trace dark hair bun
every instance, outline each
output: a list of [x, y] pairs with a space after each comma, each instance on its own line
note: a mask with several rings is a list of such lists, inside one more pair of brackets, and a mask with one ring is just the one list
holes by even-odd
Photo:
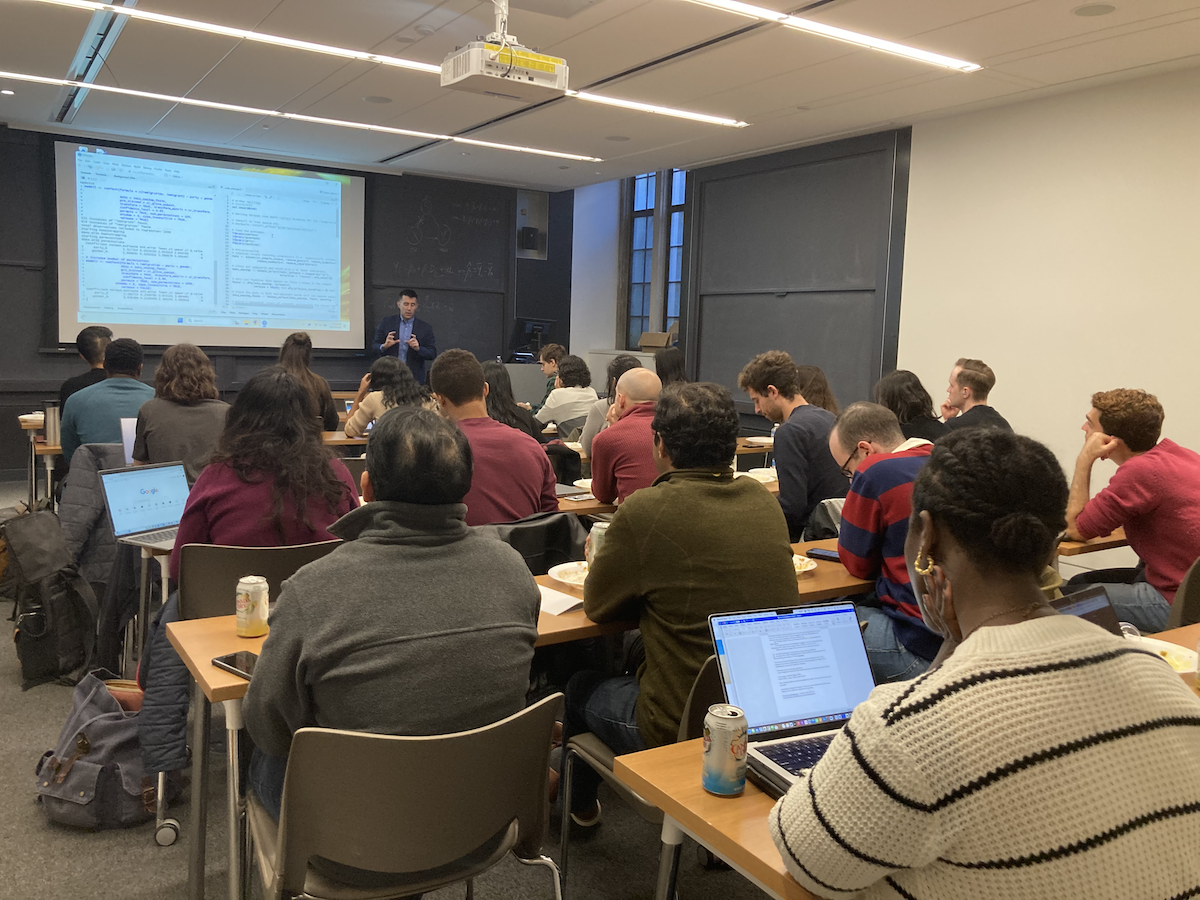
[[998, 555], [1004, 558], [1025, 559], [1040, 553], [1054, 537], [1043, 521], [1031, 513], [1025, 512], [1012, 512], [998, 518], [991, 525], [990, 536]]

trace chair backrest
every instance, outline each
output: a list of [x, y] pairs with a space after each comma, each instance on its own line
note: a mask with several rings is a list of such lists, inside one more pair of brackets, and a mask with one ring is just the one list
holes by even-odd
[[1172, 629], [1200, 622], [1200, 560], [1196, 560], [1186, 573], [1172, 602], [1166, 629]]
[[717, 658], [714, 654], [706, 659], [697, 675], [684, 707], [681, 717], [677, 741], [691, 740], [703, 736], [704, 718], [710, 706], [724, 702], [724, 695]]
[[284, 895], [303, 891], [308, 862], [313, 856], [372, 872], [415, 873], [459, 863], [517, 822], [516, 854], [526, 859], [538, 856], [544, 839], [548, 813], [547, 790], [551, 731], [563, 697], [556, 693], [490, 726], [441, 736], [393, 736], [304, 727], [294, 734], [283, 788], [279, 843]]
[[334, 541], [275, 547], [244, 547], [198, 544], [185, 544], [180, 551], [179, 584], [179, 610], [181, 619], [193, 619], [234, 614], [236, 610], [236, 587], [239, 579], [247, 575], [260, 575], [267, 578], [271, 599], [277, 598], [282, 583], [303, 566], [326, 555], [342, 542]]
[[359, 496], [361, 496], [361, 479], [366, 467], [366, 461], [365, 457], [349, 457], [340, 460], [346, 467], [353, 479]]
[[516, 522], [481, 526], [476, 526], [476, 530], [493, 536], [507, 543], [520, 552], [533, 575], [545, 575], [553, 565], [584, 559], [587, 532], [580, 523], [578, 516], [570, 513], [538, 513]]

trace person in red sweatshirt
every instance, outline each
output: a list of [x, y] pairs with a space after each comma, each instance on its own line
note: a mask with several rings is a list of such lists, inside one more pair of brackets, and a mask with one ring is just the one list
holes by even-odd
[[659, 377], [647, 368], [635, 368], [621, 376], [616, 386], [614, 401], [607, 414], [610, 424], [608, 428], [596, 435], [593, 441], [591, 461], [592, 484], [591, 489], [594, 496], [603, 503], [622, 502], [634, 491], [651, 485], [658, 475], [653, 458], [653, 433], [651, 427], [655, 411], [655, 405], [662, 387]]
[[[1123, 526], [1130, 545], [1145, 565], [1130, 584], [1101, 580], [1120, 619], [1149, 634], [1166, 628], [1171, 603], [1187, 570], [1200, 556], [1200, 455], [1160, 436], [1165, 411], [1155, 396], [1140, 390], [1118, 389], [1094, 394], [1084, 424], [1085, 440], [1072, 478], [1067, 514], [1069, 540], [1086, 540], [1108, 534]], [[1109, 459], [1119, 466], [1106, 488], [1090, 499], [1090, 474], [1096, 460]], [[1064, 591], [1078, 590], [1098, 580], [1094, 575], [1077, 577], [1064, 586]]]

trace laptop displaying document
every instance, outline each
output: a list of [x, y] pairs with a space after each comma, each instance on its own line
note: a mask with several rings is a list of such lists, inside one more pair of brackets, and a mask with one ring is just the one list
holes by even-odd
[[714, 615], [709, 620], [727, 701], [744, 710], [748, 725], [748, 768], [752, 779], [775, 797], [780, 795], [817, 762], [856, 706], [866, 699], [875, 684], [854, 606], [851, 602], [839, 601], [809, 606]]
[[116, 538], [120, 541], [137, 546], [168, 550], [173, 547], [177, 530], [188, 496], [188, 486], [183, 463], [166, 463], [100, 471], [106, 504]]
[[1103, 585], [1096, 585], [1051, 601], [1051, 605], [1060, 612], [1089, 620], [1117, 636], [1124, 636], [1118, 617]]

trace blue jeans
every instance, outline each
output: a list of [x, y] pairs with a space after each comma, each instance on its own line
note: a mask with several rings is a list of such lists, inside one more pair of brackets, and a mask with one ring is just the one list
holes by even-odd
[[282, 791], [287, 764], [287, 759], [269, 755], [256, 748], [252, 752], [249, 771], [249, 786], [271, 817], [278, 823], [280, 815]]
[[864, 635], [869, 661], [877, 683], [902, 681], [914, 678], [927, 670], [931, 661], [911, 653], [896, 637], [892, 619], [881, 610], [875, 607], [863, 605], [855, 607], [859, 620], [867, 623]]
[[[563, 745], [574, 735], [590, 732], [594, 734], [618, 755], [647, 749], [636, 723], [636, 705], [641, 687], [634, 675], [626, 675], [610, 678], [599, 672], [590, 670], [576, 673], [566, 687]], [[573, 765], [572, 792], [572, 812], [588, 812], [593, 807], [601, 777], [587, 764], [577, 759]]]
[[1146, 581], [1136, 581], [1130, 584], [1106, 583], [1099, 585], [1104, 587], [1120, 621], [1133, 624], [1144, 634], [1149, 635], [1165, 630], [1170, 612], [1170, 605], [1161, 593]]

